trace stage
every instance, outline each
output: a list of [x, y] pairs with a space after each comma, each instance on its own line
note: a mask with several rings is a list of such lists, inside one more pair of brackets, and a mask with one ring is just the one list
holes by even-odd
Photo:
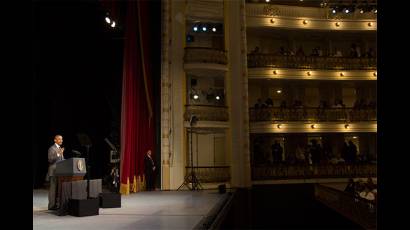
[[109, 229], [193, 229], [211, 210], [215, 206], [224, 199], [224, 195], [218, 194], [218, 190], [188, 191], [158, 191], [134, 193], [127, 196], [122, 196], [122, 208], [104, 209], [100, 208], [100, 215], [96, 216], [83, 217], [65, 216], [57, 216], [52, 212], [47, 210], [48, 198], [48, 190], [33, 190], [33, 229], [39, 229], [43, 230], [52, 229], [65, 229], [69, 230], [94, 229], [102, 230]]

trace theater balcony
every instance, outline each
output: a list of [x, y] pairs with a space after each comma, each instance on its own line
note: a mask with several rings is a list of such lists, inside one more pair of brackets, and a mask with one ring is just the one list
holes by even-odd
[[246, 13], [247, 27], [259, 27], [280, 28], [293, 29], [316, 30], [352, 31], [377, 31], [377, 14], [371, 11], [362, 13], [358, 10], [348, 14], [332, 14], [331, 9], [327, 7], [320, 8], [318, 3], [317, 7], [312, 7], [284, 5], [266, 3], [265, 1], [249, 0], [246, 5]]
[[303, 133], [320, 132], [377, 132], [377, 113], [376, 109], [332, 108], [325, 108], [327, 109], [310, 107], [300, 108], [284, 108], [273, 107], [269, 108], [249, 108], [250, 128], [250, 133], [286, 133], [299, 132]]
[[184, 63], [184, 67], [187, 72], [198, 70], [207, 70], [226, 71], [228, 70], [227, 63], [227, 58], [226, 51], [221, 49], [212, 48], [206, 47], [185, 47]]
[[263, 165], [252, 165], [252, 179], [256, 185], [266, 183], [279, 182], [282, 180], [311, 180], [312, 182], [318, 179], [327, 179], [331, 180], [341, 178], [360, 178], [377, 177], [377, 163], [345, 164], [332, 164], [329, 163], [325, 164], [312, 165], [300, 164], [285, 164]]
[[190, 119], [195, 115], [196, 121], [195, 127], [200, 128], [205, 128], [209, 127], [214, 128], [228, 128], [229, 126], [228, 122], [229, 118], [228, 109], [226, 106], [220, 105], [186, 105], [185, 108], [184, 121], [185, 119], [185, 127], [189, 127], [190, 123]]
[[377, 80], [377, 58], [360, 58], [338, 57], [317, 57], [305, 56], [301, 57], [297, 56], [283, 56], [271, 54], [264, 54], [248, 54], [248, 75], [250, 79], [295, 79], [318, 80]]

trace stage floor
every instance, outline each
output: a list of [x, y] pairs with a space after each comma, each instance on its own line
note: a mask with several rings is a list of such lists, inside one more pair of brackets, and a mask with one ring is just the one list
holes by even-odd
[[68, 216], [57, 216], [52, 212], [47, 210], [48, 198], [48, 190], [33, 190], [33, 229], [38, 229], [45, 230], [49, 229], [70, 230], [93, 229], [101, 230], [106, 229], [174, 229], [191, 229], [225, 196], [218, 194], [218, 190], [188, 191], [163, 191], [141, 192], [122, 197], [122, 208], [104, 209], [100, 208], [98, 216], [80, 217]]

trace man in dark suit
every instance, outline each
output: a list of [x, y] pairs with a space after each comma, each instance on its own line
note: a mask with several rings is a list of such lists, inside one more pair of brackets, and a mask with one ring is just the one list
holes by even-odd
[[62, 147], [61, 146], [63, 142], [63, 137], [60, 135], [56, 135], [54, 138], [54, 143], [48, 150], [48, 157], [49, 165], [48, 174], [50, 182], [50, 186], [48, 198], [49, 200], [48, 208], [49, 210], [56, 209], [56, 189], [57, 191], [56, 182], [55, 172], [56, 168], [56, 163], [59, 161], [64, 160], [64, 148]]
[[146, 185], [146, 190], [149, 191], [150, 191], [155, 189], [154, 184], [155, 174], [155, 170], [156, 168], [153, 160], [151, 156], [151, 150], [148, 150], [147, 154], [144, 157], [144, 162]]

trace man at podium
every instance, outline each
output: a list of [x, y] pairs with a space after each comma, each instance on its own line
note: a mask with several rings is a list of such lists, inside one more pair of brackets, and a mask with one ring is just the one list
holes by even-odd
[[60, 135], [56, 135], [54, 138], [54, 143], [48, 150], [48, 156], [49, 166], [48, 173], [50, 184], [48, 199], [49, 199], [48, 208], [50, 210], [56, 209], [56, 196], [57, 184], [55, 174], [56, 166], [56, 162], [63, 160], [64, 160], [64, 148], [62, 147], [61, 146], [63, 142], [63, 137]]

